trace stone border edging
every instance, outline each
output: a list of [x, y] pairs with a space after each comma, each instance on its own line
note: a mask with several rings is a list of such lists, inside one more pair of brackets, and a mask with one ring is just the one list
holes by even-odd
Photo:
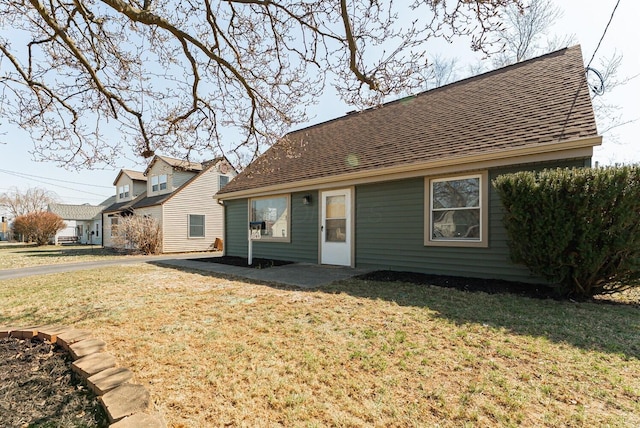
[[45, 325], [22, 328], [6, 327], [0, 327], [0, 338], [11, 337], [21, 339], [48, 341], [67, 351], [74, 361], [71, 365], [71, 369], [81, 377], [84, 382], [97, 397], [107, 415], [110, 424], [108, 428], [135, 428], [143, 426], [150, 428], [166, 428], [166, 424], [161, 416], [157, 413], [151, 412], [151, 404], [150, 395], [145, 386], [129, 383], [133, 375], [127, 368], [117, 367], [115, 357], [105, 351], [106, 345], [104, 341], [93, 338], [90, 332], [76, 329], [72, 327]]

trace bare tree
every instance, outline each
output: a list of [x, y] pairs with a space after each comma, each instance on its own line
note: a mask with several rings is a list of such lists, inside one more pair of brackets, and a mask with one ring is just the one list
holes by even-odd
[[0, 113], [34, 135], [36, 157], [72, 167], [112, 164], [127, 149], [147, 158], [157, 151], [178, 157], [215, 152], [252, 158], [293, 124], [305, 121], [305, 110], [331, 81], [345, 101], [362, 106], [378, 102], [381, 96], [411, 91], [424, 85], [420, 75], [426, 61], [426, 41], [437, 37], [449, 39], [459, 35], [472, 35], [472, 49], [488, 51], [491, 32], [499, 27], [500, 10], [521, 0], [461, 0], [453, 1], [417, 0], [397, 6], [392, 0], [211, 0], [195, 1], [114, 0], [11, 0], [0, 4], [0, 22], [9, 32], [0, 32], [0, 58], [2, 94]]
[[23, 192], [16, 187], [13, 187], [7, 192], [0, 194], [0, 207], [4, 207], [12, 218], [16, 218], [29, 213], [45, 211], [50, 203], [56, 203], [59, 199], [58, 195], [54, 192], [38, 187], [30, 188]]
[[456, 80], [458, 60], [457, 58], [447, 58], [439, 54], [433, 56], [430, 62], [430, 66], [427, 68], [426, 85], [426, 89], [433, 89], [450, 83]]
[[[492, 61], [495, 67], [500, 67], [518, 62], [559, 49], [563, 48], [575, 43], [575, 37], [571, 35], [563, 35], [549, 34], [550, 30], [563, 13], [561, 9], [551, 0], [529, 0], [523, 8], [511, 6], [506, 8], [506, 24], [500, 31], [500, 38], [505, 47], [501, 53], [493, 57]], [[621, 79], [617, 74], [622, 61], [622, 55], [615, 52], [609, 57], [599, 58], [598, 73], [593, 70], [594, 64], [587, 71], [587, 76], [590, 80], [590, 84], [593, 106], [600, 133], [607, 135], [610, 141], [616, 142], [617, 136], [610, 131], [632, 121], [623, 117], [620, 106], [610, 103], [603, 94], [610, 92], [615, 88], [625, 84], [636, 76]]]
[[500, 31], [500, 37], [504, 47], [501, 53], [493, 57], [494, 66], [500, 67], [525, 60], [544, 53], [549, 52], [568, 46], [576, 41], [573, 35], [565, 36], [549, 35], [549, 30], [562, 15], [562, 10], [550, 0], [530, 0], [524, 8], [511, 6], [506, 9], [505, 18], [505, 24]]

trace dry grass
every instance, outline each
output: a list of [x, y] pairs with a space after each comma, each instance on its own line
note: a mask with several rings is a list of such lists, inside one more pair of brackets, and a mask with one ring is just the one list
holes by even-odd
[[255, 426], [359, 426], [456, 426], [597, 426], [640, 427], [640, 310], [638, 305], [558, 302], [409, 285], [400, 283], [384, 284], [351, 280], [321, 290], [301, 291], [144, 265], [0, 281], [0, 324], [31, 324], [60, 323], [90, 329], [106, 342], [121, 364], [133, 369], [136, 382], [148, 386], [157, 407], [172, 427]]
[[38, 247], [31, 244], [10, 244], [4, 242], [0, 244], [0, 269], [8, 269], [29, 267], [53, 264], [70, 263], [86, 261], [93, 261], [111, 258], [128, 257], [117, 253], [109, 249], [104, 249], [99, 246], [81, 245], [57, 245], [47, 245]]

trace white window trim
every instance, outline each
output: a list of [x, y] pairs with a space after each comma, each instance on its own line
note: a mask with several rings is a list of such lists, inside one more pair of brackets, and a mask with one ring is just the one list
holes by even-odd
[[[282, 198], [286, 198], [287, 206], [287, 236], [283, 238], [277, 237], [261, 237], [260, 242], [272, 242], [291, 243], [291, 194], [275, 194], [271, 195], [258, 197], [248, 199], [248, 215], [249, 221], [254, 221], [251, 219], [252, 207], [252, 201], [257, 200], [271, 199]], [[248, 231], [249, 226], [248, 223], [246, 226]]]
[[[488, 248], [488, 237], [489, 223], [488, 219], [489, 197], [489, 182], [488, 171], [482, 171], [472, 174], [441, 176], [425, 177], [425, 192], [424, 207], [425, 211], [424, 236], [424, 246], [453, 247], [473, 247]], [[453, 240], [440, 239], [436, 240], [432, 239], [431, 226], [432, 203], [431, 196], [432, 183], [436, 181], [469, 179], [467, 178], [479, 178], [480, 206], [480, 240]]]
[[124, 199], [129, 197], [129, 184], [123, 184], [118, 187], [119, 199]]
[[[150, 182], [151, 188], [151, 193], [156, 193], [167, 189], [168, 187], [168, 174], [160, 174], [156, 175], [152, 175], [151, 178]], [[161, 179], [164, 178], [164, 180]], [[164, 185], [164, 187], [161, 186]]]
[[[206, 214], [190, 213], [189, 215], [188, 213], [187, 224], [188, 224], [187, 233], [189, 239], [205, 239], [206, 237]], [[202, 216], [203, 218], [203, 235], [201, 236], [192, 236], [191, 233], [191, 216]]]

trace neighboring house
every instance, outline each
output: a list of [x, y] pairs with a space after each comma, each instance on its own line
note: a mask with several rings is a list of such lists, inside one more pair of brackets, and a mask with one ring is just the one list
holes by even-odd
[[121, 217], [132, 214], [154, 217], [161, 226], [163, 240], [162, 245], [162, 253], [201, 251], [213, 250], [216, 239], [223, 239], [223, 208], [211, 195], [227, 184], [237, 173], [223, 156], [203, 163], [187, 161], [156, 155], [144, 172], [121, 171], [114, 183], [116, 187], [117, 199], [113, 205], [104, 210], [103, 217], [105, 228], [104, 247], [117, 246], [112, 238], [115, 234]]
[[249, 221], [264, 227], [253, 242], [253, 256], [311, 263], [526, 281], [533, 281], [527, 269], [510, 263], [501, 202], [491, 183], [500, 174], [522, 170], [537, 170], [550, 167], [590, 167], [593, 147], [602, 143], [597, 131], [580, 48], [575, 46], [376, 107], [290, 133], [256, 160], [215, 196], [225, 207], [225, 255], [248, 256]]
[[105, 207], [113, 202], [113, 197], [106, 200], [99, 205], [95, 206], [87, 204], [82, 205], [62, 204], [53, 203], [48, 205], [48, 211], [58, 215], [63, 219], [66, 225], [65, 229], [59, 231], [55, 236], [53, 240], [54, 244], [69, 243], [74, 243], [102, 245], [102, 217], [101, 213]]

